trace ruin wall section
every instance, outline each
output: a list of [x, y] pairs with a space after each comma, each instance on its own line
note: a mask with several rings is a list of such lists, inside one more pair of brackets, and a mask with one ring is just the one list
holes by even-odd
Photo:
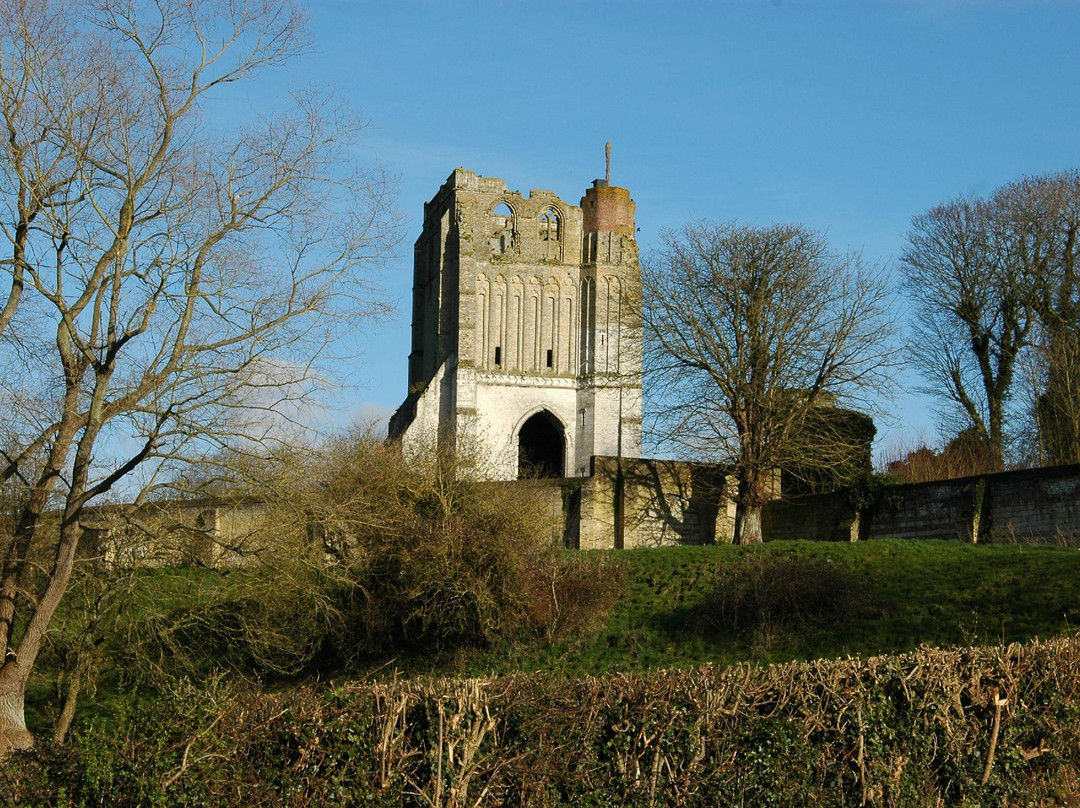
[[621, 451], [625, 457], [641, 453], [641, 327], [632, 303], [640, 297], [640, 272], [633, 225], [634, 205], [627, 190], [594, 182], [577, 207], [548, 190], [531, 189], [527, 196], [509, 189], [504, 181], [458, 168], [425, 207], [424, 228], [414, 247], [413, 314], [408, 396], [391, 421], [389, 434], [409, 451], [423, 451], [437, 443], [475, 460], [478, 479], [509, 480], [519, 476], [519, 435], [525, 422], [542, 412], [557, 423], [563, 447], [562, 473], [568, 476], [587, 476], [591, 455]]
[[[665, 460], [622, 458], [599, 456], [593, 458], [591, 475], [580, 482], [580, 510], [576, 540], [566, 542], [568, 546], [584, 549], [606, 549], [615, 547], [615, 498], [621, 464], [624, 490], [624, 548], [730, 543], [734, 532], [735, 506], [729, 495], [731, 484], [722, 467], [712, 464]], [[568, 524], [572, 529], [572, 506], [568, 511]]]
[[1051, 542], [1072, 542], [1080, 538], [1080, 464], [1005, 472], [924, 483], [887, 486], [880, 493], [875, 503], [858, 514], [847, 493], [809, 496], [767, 503], [763, 515], [763, 529], [766, 540], [808, 539], [833, 540], [896, 538], [929, 538], [987, 542], [1022, 541]]

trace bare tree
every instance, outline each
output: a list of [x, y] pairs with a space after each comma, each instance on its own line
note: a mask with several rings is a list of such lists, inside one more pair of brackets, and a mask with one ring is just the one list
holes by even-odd
[[643, 264], [643, 319], [646, 330], [646, 370], [661, 411], [657, 421], [662, 435], [698, 452], [703, 450], [733, 458], [738, 482], [735, 541], [740, 543], [761, 542], [761, 511], [774, 486], [779, 469], [827, 465], [858, 450], [837, 434], [837, 441], [817, 440], [810, 446], [802, 439], [819, 406], [827, 402], [843, 405], [884, 384], [888, 368], [887, 344], [892, 332], [885, 277], [862, 266], [857, 257], [832, 253], [822, 236], [794, 224], [762, 228], [725, 224], [698, 223], [664, 234], [664, 246]]
[[1013, 386], [1025, 352], [1035, 347], [1039, 377], [1035, 382], [1035, 418], [1042, 461], [1063, 462], [1076, 457], [1080, 442], [1080, 406], [1076, 405], [1079, 393], [1080, 343], [1076, 337], [1080, 314], [1076, 268], [1080, 222], [1080, 181], [1075, 171], [1029, 178], [1002, 187], [985, 199], [959, 198], [914, 217], [902, 259], [906, 290], [916, 305], [911, 354], [929, 382], [928, 390], [944, 399], [957, 417], [953, 434], [966, 434], [988, 445], [991, 471], [1004, 469], [1011, 438], [1017, 437]]
[[914, 217], [901, 260], [906, 292], [915, 305], [911, 356], [929, 382], [928, 390], [954, 405], [960, 416], [958, 432], [969, 427], [990, 449], [991, 471], [1004, 469], [1007, 405], [1019, 355], [1027, 343], [1034, 320], [1031, 306], [1034, 276], [1010, 241], [1008, 221], [992, 201], [961, 198]]
[[1034, 341], [1037, 385], [1033, 405], [1039, 461], [1048, 464], [1080, 462], [1080, 273], [1080, 172], [1073, 170], [1021, 180], [1008, 186], [1000, 192], [1015, 223], [1015, 237], [1036, 276], [1034, 306], [1038, 320]]
[[358, 131], [354, 120], [308, 93], [288, 110], [232, 130], [211, 128], [206, 108], [238, 83], [291, 59], [303, 44], [302, 16], [289, 0], [216, 1], [101, 0], [77, 4], [48, 0], [13, 0], [0, 7], [0, 171], [3, 238], [9, 255], [0, 265], [8, 288], [0, 290], [0, 399], [7, 422], [0, 477], [11, 496], [10, 528], [0, 538], [0, 647], [7, 651], [0, 673], [0, 750], [28, 746], [23, 707], [26, 683], [71, 574], [88, 506], [123, 481], [146, 477], [192, 442], [204, 442], [245, 428], [235, 415], [254, 387], [287, 398], [307, 391], [318, 353], [334, 329], [330, 315], [369, 314], [374, 308], [365, 265], [385, 246], [391, 224], [382, 178], [358, 168], [349, 147]]

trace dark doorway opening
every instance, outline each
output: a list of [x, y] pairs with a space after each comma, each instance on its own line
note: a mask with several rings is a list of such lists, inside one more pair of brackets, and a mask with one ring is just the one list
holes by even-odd
[[564, 476], [565, 441], [561, 424], [548, 411], [541, 411], [528, 419], [521, 427], [518, 438], [519, 458], [518, 477], [534, 477], [557, 478]]

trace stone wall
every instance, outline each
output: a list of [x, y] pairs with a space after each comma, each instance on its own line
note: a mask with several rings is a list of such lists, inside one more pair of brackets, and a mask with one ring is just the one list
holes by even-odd
[[615, 548], [615, 502], [621, 464], [623, 492], [623, 546], [627, 548], [685, 544], [731, 543], [734, 527], [734, 506], [727, 494], [727, 481], [720, 466], [668, 460], [631, 459], [599, 456], [593, 458], [592, 474], [580, 482], [580, 509], [575, 546], [584, 549]]
[[855, 512], [846, 493], [835, 493], [803, 496], [769, 502], [763, 509], [762, 528], [765, 540], [849, 541], [853, 539], [852, 530], [858, 531]]
[[[547, 538], [553, 545], [585, 549], [610, 549], [615, 547], [615, 500], [622, 468], [624, 548], [687, 544], [730, 543], [733, 534], [735, 506], [727, 496], [728, 483], [720, 466], [667, 460], [624, 459], [602, 456], [593, 458], [589, 477], [488, 482], [490, 496], [502, 501], [526, 498], [538, 505], [550, 529]], [[83, 551], [107, 563], [139, 564], [145, 566], [194, 565], [225, 568], [242, 565], [247, 557], [280, 536], [280, 520], [269, 505], [256, 499], [228, 500], [205, 499], [150, 503], [136, 508], [125, 506], [94, 509]]]
[[155, 566], [195, 565], [222, 568], [240, 566], [249, 555], [276, 538], [280, 530], [266, 503], [253, 499], [224, 501], [205, 497], [201, 499], [153, 502], [138, 506], [109, 506], [92, 509], [84, 521], [85, 534], [79, 548], [82, 554], [108, 564]]
[[768, 503], [762, 523], [766, 540], [797, 539], [834, 540], [892, 538], [936, 538], [987, 541], [1072, 541], [1080, 536], [1080, 464], [1008, 472], [925, 483], [890, 486], [882, 490], [875, 505], [858, 514], [846, 493], [802, 497]]
[[1039, 537], [1051, 540], [1080, 538], [1080, 465], [1034, 470], [1047, 473], [1018, 472], [998, 480], [987, 488], [984, 522], [990, 534], [996, 539]]
[[[934, 538], [987, 541], [1072, 541], [1080, 538], [1080, 465], [1018, 471], [928, 483], [889, 486], [882, 489], [875, 505], [858, 514], [846, 492], [776, 500], [766, 504], [763, 515], [764, 539], [838, 541], [887, 538]], [[539, 497], [551, 526], [550, 542], [572, 548], [607, 549], [616, 547], [616, 497], [622, 475], [624, 548], [731, 542], [736, 508], [729, 495], [733, 485], [720, 465], [594, 456], [589, 477], [492, 483], [492, 497], [515, 497], [519, 487], [528, 486]], [[266, 505], [256, 501], [224, 502], [205, 500], [145, 506], [136, 513], [140, 523], [156, 525], [157, 545], [146, 544], [146, 529], [126, 530], [132, 515], [100, 511], [87, 546], [97, 546], [104, 558], [150, 553], [142, 562], [152, 564], [194, 563], [225, 567], [242, 563], [244, 555], [275, 536]]]

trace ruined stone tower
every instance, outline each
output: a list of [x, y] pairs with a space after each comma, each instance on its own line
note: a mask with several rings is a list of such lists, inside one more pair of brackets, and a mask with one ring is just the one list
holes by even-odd
[[507, 189], [506, 182], [458, 168], [426, 206], [423, 230], [414, 247], [413, 317], [408, 396], [391, 420], [390, 437], [401, 440], [407, 449], [441, 445], [457, 448], [477, 463], [477, 473], [489, 479], [511, 479], [528, 474], [559, 477], [588, 475], [593, 455], [639, 457], [641, 434], [641, 331], [635, 304], [640, 292], [640, 274], [634, 230], [634, 205], [628, 190], [597, 179], [577, 207], [561, 200], [552, 191], [532, 190], [527, 197]]

